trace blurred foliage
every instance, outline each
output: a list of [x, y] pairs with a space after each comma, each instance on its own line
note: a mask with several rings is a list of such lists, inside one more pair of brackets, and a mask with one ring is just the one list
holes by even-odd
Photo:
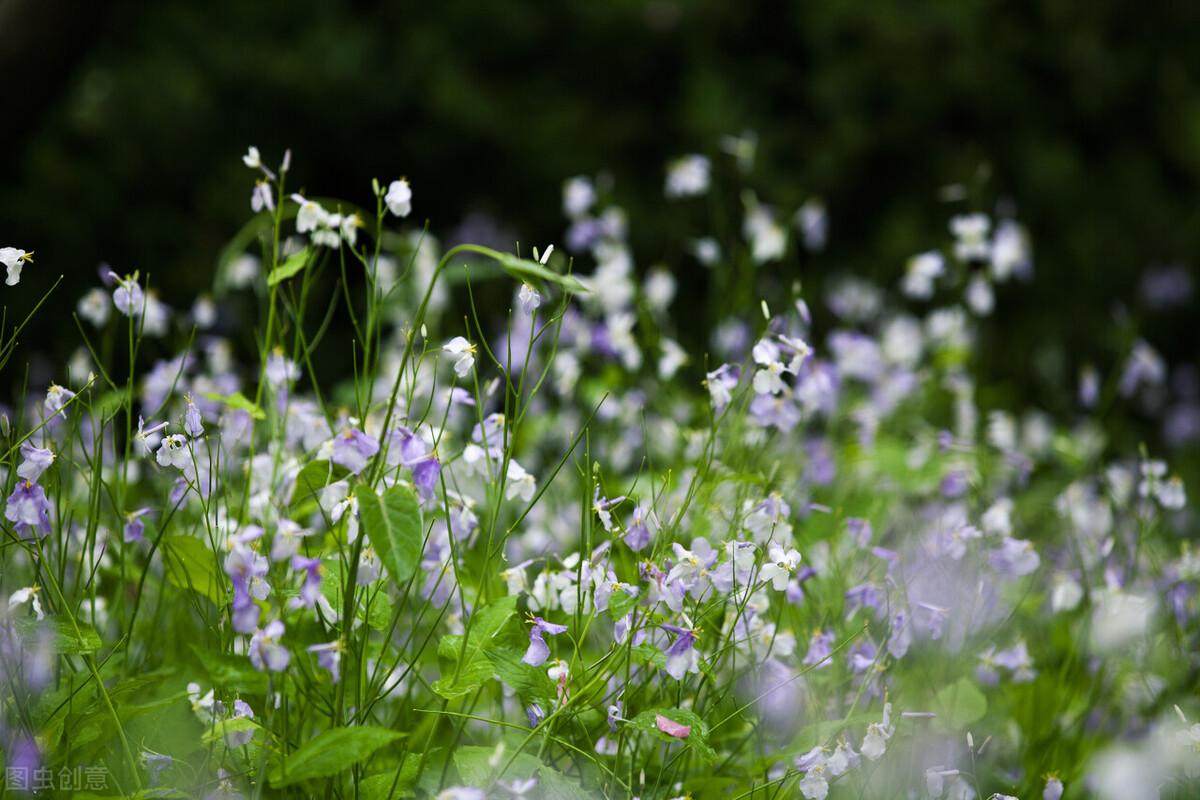
[[[907, 257], [945, 239], [947, 218], [965, 206], [937, 200], [940, 186], [966, 184], [979, 209], [1009, 203], [1034, 236], [1037, 280], [1003, 291], [988, 330], [984, 372], [997, 381], [992, 391], [1067, 410], [1080, 362], [1112, 366], [1134, 325], [1174, 362], [1197, 356], [1193, 302], [1168, 314], [1149, 315], [1137, 299], [1138, 274], [1149, 264], [1197, 262], [1200, 251], [1200, 50], [1193, 45], [1200, 5], [1017, 1], [772, 3], [671, 0], [545, 3], [449, 1], [436, 3], [125, 0], [103, 12], [65, 83], [48, 85], [45, 111], [25, 119], [16, 108], [0, 172], [6, 243], [38, 251], [37, 269], [69, 276], [57, 301], [73, 303], [104, 260], [119, 270], [149, 272], [169, 303], [182, 306], [209, 284], [214, 255], [248, 215], [251, 179], [238, 158], [250, 143], [274, 160], [289, 146], [303, 185], [322, 195], [366, 201], [371, 178], [410, 177], [418, 213], [445, 239], [468, 213], [486, 214], [504, 246], [561, 240], [560, 181], [577, 173], [611, 172], [642, 259], [661, 258], [677, 271], [683, 291], [676, 310], [706, 303], [707, 277], [678, 253], [660, 252], [663, 226], [681, 225], [680, 212], [662, 201], [663, 164], [684, 151], [715, 152], [720, 135], [756, 130], [761, 142], [753, 182], [762, 198], [788, 209], [814, 193], [825, 199], [833, 224], [828, 252], [781, 268], [811, 285], [831, 270], [860, 272], [894, 284]], [[62, 316], [39, 320], [34, 340], [74, 347]], [[705, 336], [703, 315], [679, 314], [693, 342]], [[23, 283], [9, 298], [31, 298], [48, 280]], [[0, 81], [36, 83], [41, 76], [9, 71]]]

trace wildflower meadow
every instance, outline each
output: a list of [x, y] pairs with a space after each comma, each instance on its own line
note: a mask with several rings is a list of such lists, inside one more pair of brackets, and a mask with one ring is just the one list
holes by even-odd
[[[421, 185], [388, 175], [342, 199], [309, 185], [302, 157], [249, 149], [242, 158], [248, 220], [212, 255], [211, 291], [175, 308], [158, 296], [154, 264], [104, 264], [89, 286], [59, 279], [52, 241], [0, 249], [8, 285], [34, 286], [41, 302], [5, 310], [0, 369], [20, 389], [0, 419], [4, 509], [0, 572], [0, 737], [7, 797], [583, 798], [950, 798], [954, 800], [1200, 797], [1200, 554], [1186, 486], [1163, 444], [1165, 415], [1135, 412], [1143, 398], [1167, 391], [1174, 366], [1131, 323], [1105, 360], [1083, 368], [1071, 412], [1054, 413], [992, 389], [978, 374], [979, 328], [1001, 304], [1016, 303], [1038, 276], [1037, 243], [1011, 207], [982, 195], [929, 205], [946, 211], [944, 233], [877, 282], [835, 265], [814, 266], [839, 227], [818, 196], [779, 206], [744, 172], [754, 142], [738, 135], [666, 164], [658, 202], [678, 209], [686, 225], [639, 232], [612, 180], [578, 175], [563, 182], [561, 241], [445, 245], [421, 212]], [[27, 322], [48, 315], [78, 347], [48, 385], [29, 381]], [[679, 287], [701, 277], [717, 288], [701, 302]], [[686, 344], [683, 321], [707, 331], [706, 342]], [[327, 336], [337, 326], [353, 331], [345, 348]]]

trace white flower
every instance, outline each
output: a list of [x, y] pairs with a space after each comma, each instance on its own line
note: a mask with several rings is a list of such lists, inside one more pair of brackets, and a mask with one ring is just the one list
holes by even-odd
[[706, 157], [696, 154], [691, 154], [680, 158], [669, 165], [664, 192], [668, 198], [679, 198], [700, 195], [708, 190], [710, 182], [710, 162]]
[[305, 198], [299, 194], [293, 194], [291, 199], [300, 206], [296, 218], [296, 228], [298, 233], [308, 233], [328, 224], [329, 214], [319, 203]]
[[507, 499], [511, 500], [518, 496], [523, 502], [530, 502], [536, 490], [536, 482], [534, 476], [529, 473], [514, 460], [510, 460], [508, 466], [505, 494]]
[[823, 800], [827, 797], [829, 790], [828, 780], [825, 776], [825, 764], [814, 764], [807, 772], [799, 784], [800, 791], [807, 800]]
[[528, 315], [532, 314], [542, 303], [541, 295], [528, 283], [523, 283], [518, 293], [518, 301], [524, 313]]
[[38, 596], [40, 588], [36, 586], [21, 588], [9, 596], [8, 607], [10, 609], [28, 602], [31, 606], [36, 616], [39, 621], [44, 619], [45, 615]]
[[7, 268], [7, 277], [5, 283], [10, 286], [17, 285], [20, 279], [22, 269], [25, 262], [32, 262], [32, 252], [10, 247], [0, 248], [0, 263]]
[[795, 571], [801, 560], [801, 555], [795, 548], [786, 551], [779, 544], [771, 544], [769, 551], [770, 561], [763, 566], [761, 573], [762, 580], [771, 582], [775, 590], [782, 591], [786, 589], [792, 573]]
[[407, 179], [402, 178], [391, 182], [384, 199], [389, 210], [395, 217], [407, 217], [411, 212], [412, 191]]
[[253, 169], [262, 169], [262, 164], [260, 152], [256, 146], [249, 146], [247, 153], [241, 158], [246, 167]]
[[88, 291], [80, 300], [77, 306], [77, 310], [80, 316], [96, 327], [102, 327], [110, 317], [110, 308], [108, 295], [103, 289], [96, 287]]
[[994, 294], [990, 283], [983, 275], [977, 274], [970, 281], [966, 290], [965, 297], [967, 304], [974, 313], [979, 316], [988, 316], [994, 308]]
[[171, 434], [164, 437], [156, 455], [157, 463], [162, 466], [173, 466], [184, 471], [190, 465], [190, 455], [188, 450], [186, 437], [180, 434]]
[[672, 379], [681, 367], [688, 362], [688, 356], [686, 352], [678, 343], [671, 339], [665, 337], [661, 342], [662, 353], [658, 363], [658, 374], [661, 379], [668, 380]]
[[1054, 613], [1058, 613], [1075, 609], [1083, 598], [1083, 591], [1078, 582], [1068, 574], [1060, 574], [1055, 579], [1051, 594], [1051, 608]]
[[988, 259], [990, 252], [990, 245], [989, 236], [991, 225], [990, 219], [985, 214], [975, 213], [974, 214], [960, 215], [953, 217], [950, 222], [950, 229], [956, 240], [954, 249], [956, 258], [963, 261]]
[[443, 351], [455, 357], [454, 369], [459, 378], [467, 376], [474, 367], [476, 347], [462, 336], [457, 336], [442, 347]]
[[932, 296], [935, 280], [944, 274], [944, 260], [941, 254], [935, 251], [929, 251], [909, 258], [906, 269], [906, 273], [901, 285], [901, 289], [906, 296], [918, 299], [927, 299]]
[[868, 727], [861, 749], [861, 754], [873, 761], [877, 760], [885, 754], [887, 742], [894, 732], [894, 728], [890, 723], [891, 703], [884, 703], [883, 715], [880, 723], [871, 723]]
[[782, 375], [785, 371], [783, 363], [778, 362], [771, 362], [762, 366], [756, 371], [753, 381], [753, 388], [756, 394], [763, 395], [774, 395], [783, 392], [786, 387], [782, 379]]
[[669, 271], [660, 267], [651, 270], [643, 285], [643, 295], [647, 303], [654, 311], [659, 312], [665, 311], [675, 297], [676, 291], [676, 281]]
[[572, 219], [582, 216], [590, 210], [596, 201], [596, 191], [590, 179], [583, 176], [576, 176], [565, 182], [563, 189], [563, 211], [565, 215]]

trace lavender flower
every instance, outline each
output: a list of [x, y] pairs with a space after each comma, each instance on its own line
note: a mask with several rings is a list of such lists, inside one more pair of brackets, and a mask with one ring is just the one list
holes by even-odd
[[308, 652], [317, 653], [318, 665], [330, 673], [332, 683], [337, 684], [340, 680], [340, 660], [344, 648], [341, 639], [328, 643], [312, 645], [306, 648]]
[[47, 448], [41, 448], [37, 447], [27, 440], [21, 444], [20, 450], [23, 460], [16, 470], [18, 476], [28, 481], [36, 483], [43, 472], [53, 464], [55, 457], [54, 452]]
[[271, 622], [263, 629], [256, 631], [251, 640], [249, 648], [249, 658], [254, 667], [261, 671], [265, 669], [276, 672], [281, 672], [287, 668], [290, 658], [290, 654], [286, 647], [280, 644], [278, 640], [282, 637], [285, 631], [284, 623], [277, 619]]
[[303, 608], [313, 608], [320, 597], [321, 573], [321, 558], [306, 558], [300, 555], [296, 555], [292, 557], [290, 565], [293, 571], [305, 571], [305, 580], [301, 587], [299, 595], [289, 601], [289, 607], [294, 609]]
[[131, 512], [126, 513], [126, 520], [123, 530], [123, 542], [128, 543], [141, 542], [144, 538], [144, 533], [145, 525], [141, 518], [151, 512], [151, 509], [147, 507], [142, 508]]
[[665, 671], [677, 680], [681, 680], [685, 674], [699, 672], [698, 655], [694, 648], [697, 637], [697, 631], [663, 623], [662, 627], [676, 636], [675, 641], [663, 649], [666, 656]]
[[356, 475], [362, 472], [371, 458], [380, 450], [379, 442], [357, 429], [348, 429], [334, 439], [332, 451], [332, 461], [348, 469], [351, 473]]
[[550, 648], [543, 638], [543, 634], [556, 635], [563, 633], [567, 630], [567, 626], [547, 622], [540, 617], [533, 617], [532, 622], [533, 624], [529, 634], [530, 643], [527, 650], [522, 659], [523, 662], [532, 666], [540, 666], [546, 661], [550, 654]]
[[44, 536], [49, 533], [51, 529], [49, 517], [50, 505], [42, 487], [28, 480], [20, 480], [6, 501], [5, 518], [12, 522], [17, 533], [23, 536], [32, 529]]

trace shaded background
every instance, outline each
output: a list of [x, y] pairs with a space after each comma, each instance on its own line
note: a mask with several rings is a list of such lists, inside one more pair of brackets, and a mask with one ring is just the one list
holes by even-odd
[[[316, 194], [366, 201], [371, 178], [411, 177], [417, 213], [445, 238], [470, 213], [485, 213], [523, 242], [560, 241], [565, 227], [559, 208], [562, 179], [608, 169], [629, 217], [642, 268], [661, 256], [681, 275], [679, 308], [706, 302], [706, 276], [661, 248], [675, 211], [662, 200], [663, 162], [686, 151], [713, 152], [720, 135], [756, 130], [761, 144], [753, 180], [763, 198], [787, 208], [813, 192], [826, 199], [832, 224], [829, 249], [806, 267], [806, 281], [833, 269], [869, 274], [894, 287], [907, 257], [945, 239], [950, 208], [936, 198], [943, 184], [968, 183], [988, 202], [1009, 201], [1033, 234], [1036, 282], [1000, 292], [997, 314], [985, 325], [984, 369], [997, 396], [1068, 410], [1078, 366], [1087, 359], [1111, 366], [1126, 321], [1135, 323], [1171, 362], [1197, 358], [1196, 303], [1154, 312], [1139, 296], [1139, 278], [1146, 266], [1179, 263], [1191, 270], [1200, 253], [1200, 47], [1200, 4], [992, 0], [784, 3], [659, 0], [395, 3], [312, 0], [260, 4], [234, 0], [75, 3], [62, 0], [0, 0], [0, 84], [7, 118], [0, 130], [0, 242], [37, 251], [36, 269], [69, 277], [57, 301], [74, 303], [103, 259], [120, 271], [149, 270], [168, 304], [183, 306], [208, 285], [216, 252], [248, 217], [251, 177], [239, 161], [248, 144], [257, 144], [272, 163], [291, 146], [296, 180]], [[79, 342], [64, 313], [39, 317], [33, 341], [69, 353]], [[39, 288], [29, 280], [7, 296], [15, 308]], [[682, 330], [685, 341], [702, 342], [705, 330]]]

